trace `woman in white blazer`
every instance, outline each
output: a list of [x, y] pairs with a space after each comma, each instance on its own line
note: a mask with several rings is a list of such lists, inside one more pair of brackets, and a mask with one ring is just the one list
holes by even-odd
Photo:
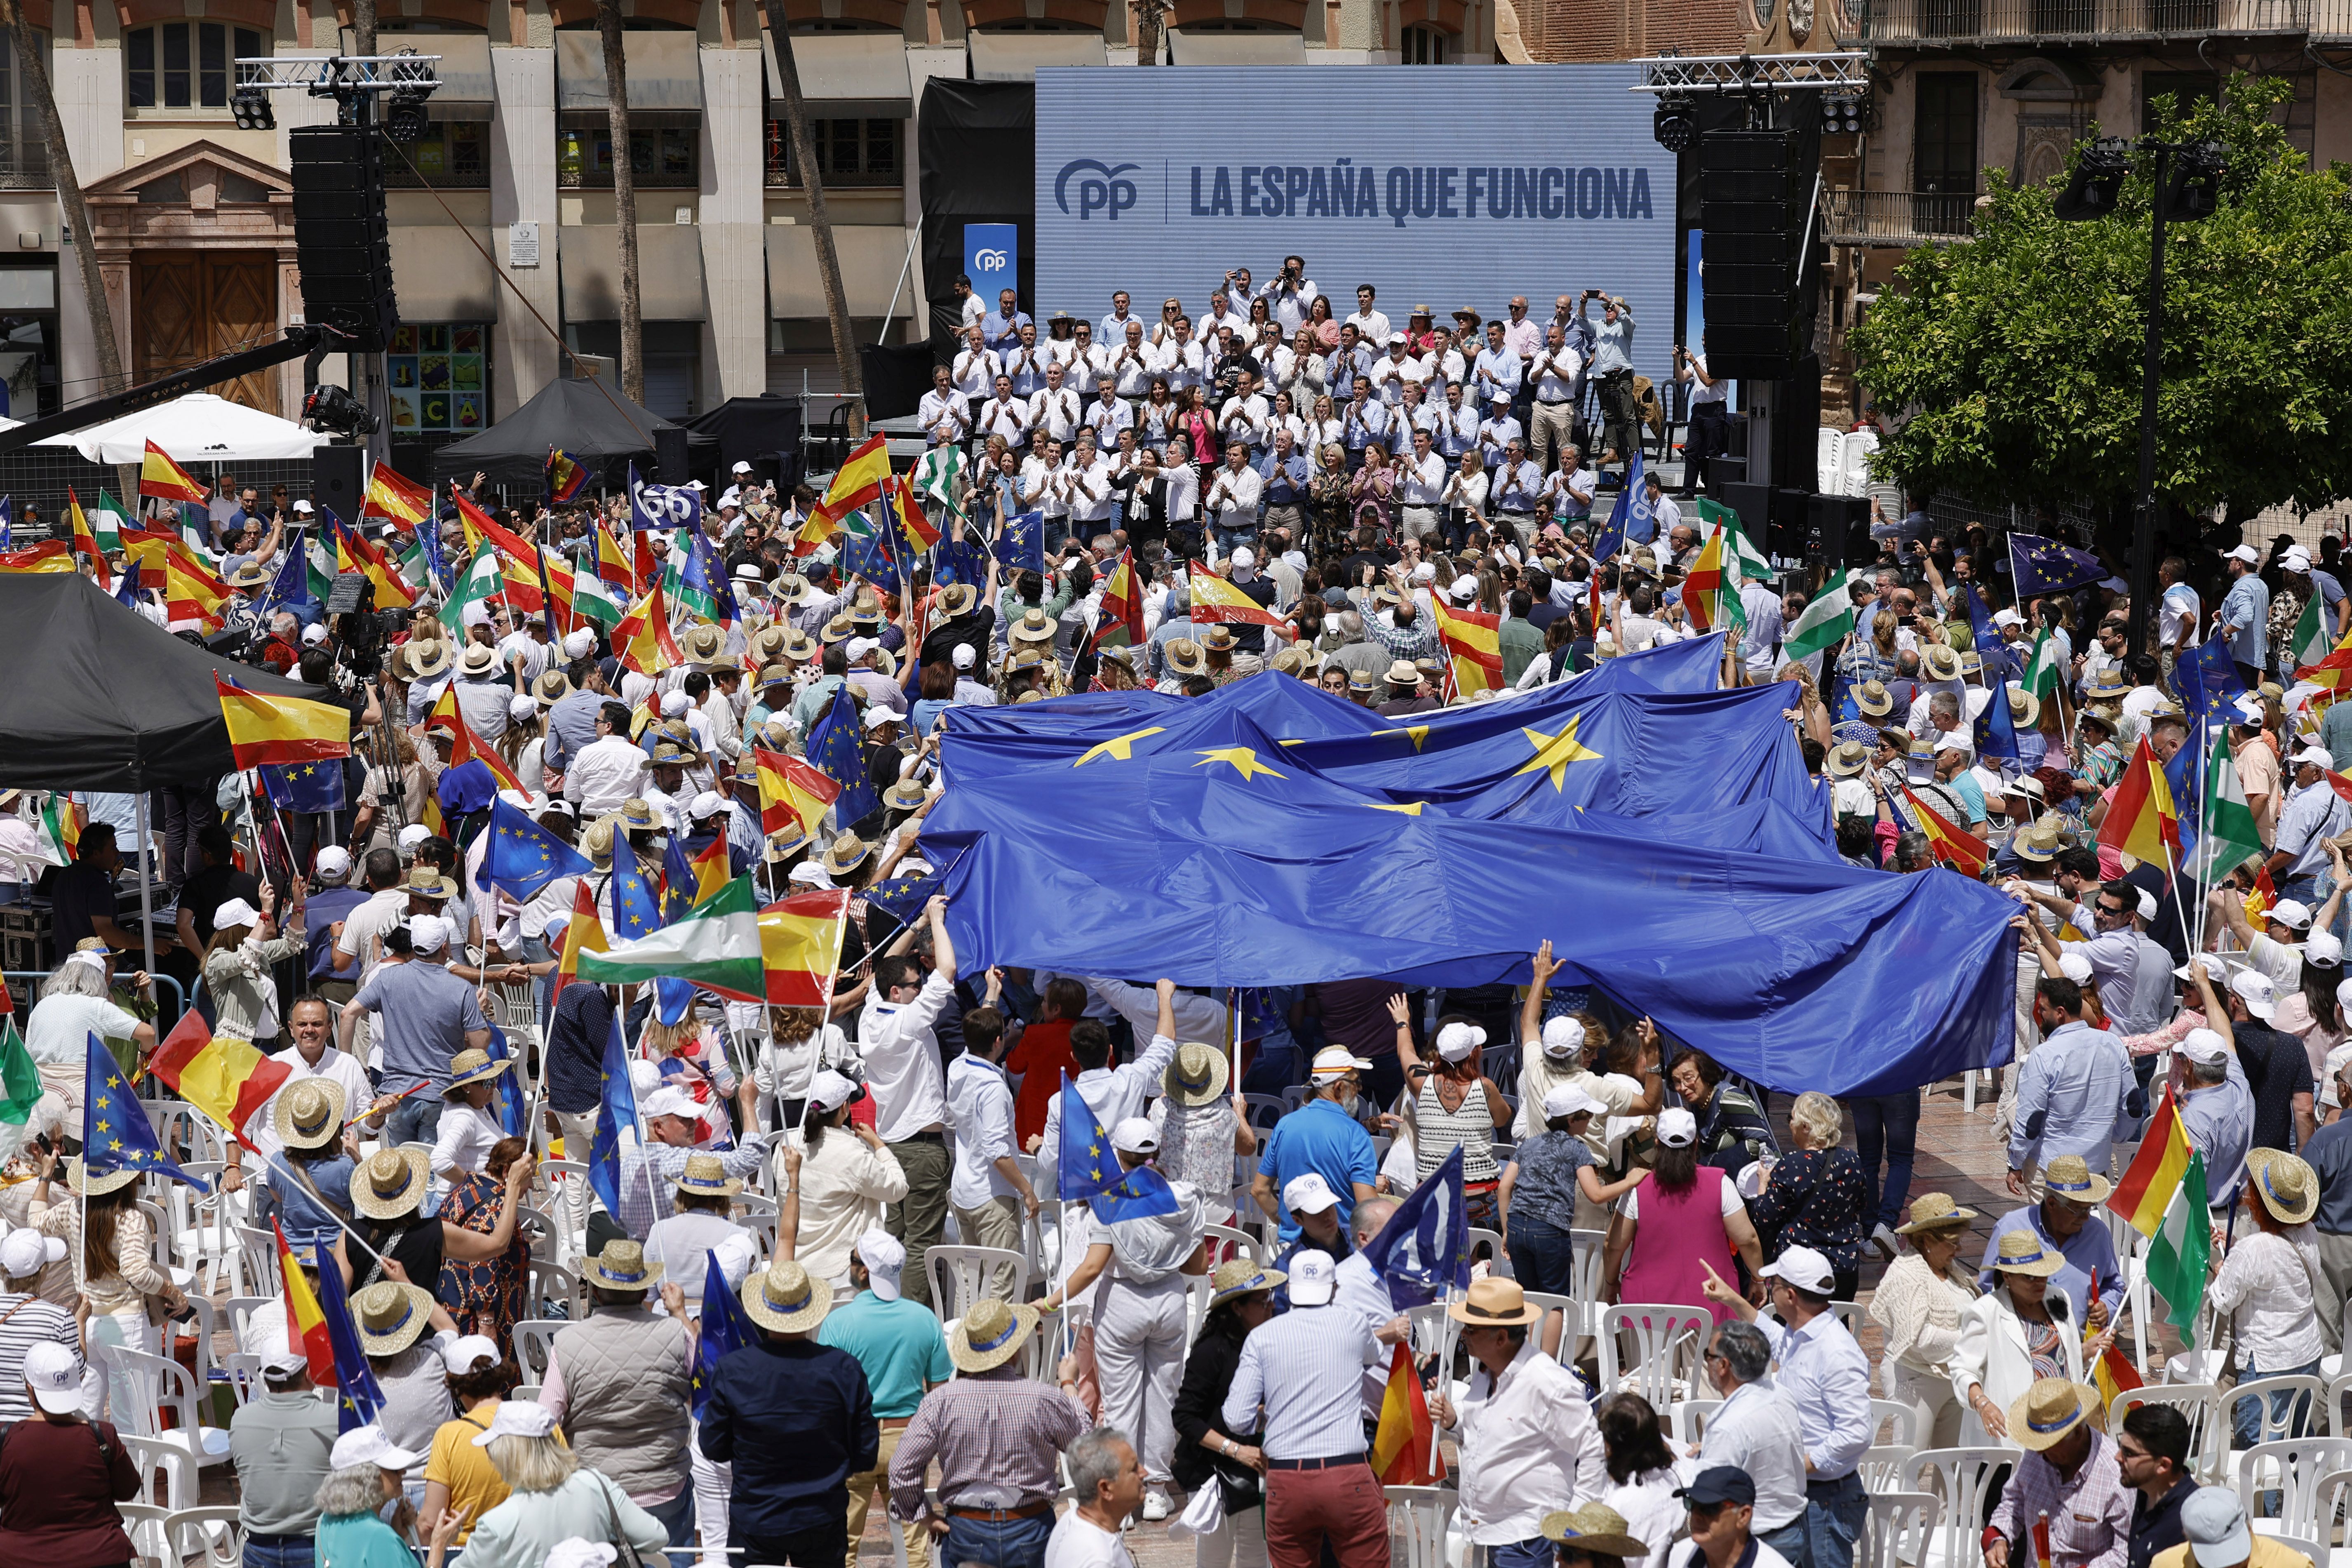
[[[2038, 1378], [2061, 1376], [2079, 1384], [2085, 1382], [2083, 1330], [2067, 1320], [2064, 1293], [2048, 1290], [2048, 1281], [2063, 1264], [2059, 1253], [2029, 1229], [2001, 1235], [1992, 1265], [1997, 1279], [1993, 1289], [1971, 1302], [1963, 1316], [1958, 1343], [1950, 1359], [1953, 1389], [1966, 1413], [1959, 1441], [1966, 1446], [1993, 1445], [2008, 1440], [2007, 1412]], [[2094, 1344], [2102, 1352], [2114, 1335], [2112, 1326]]]

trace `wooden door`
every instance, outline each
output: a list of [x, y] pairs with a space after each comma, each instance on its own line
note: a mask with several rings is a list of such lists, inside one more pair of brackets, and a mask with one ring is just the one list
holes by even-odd
[[[277, 331], [276, 265], [270, 253], [195, 251], [138, 258], [133, 300], [135, 379], [142, 382], [268, 339]], [[222, 397], [272, 414], [278, 413], [275, 370], [264, 370], [208, 388]]]

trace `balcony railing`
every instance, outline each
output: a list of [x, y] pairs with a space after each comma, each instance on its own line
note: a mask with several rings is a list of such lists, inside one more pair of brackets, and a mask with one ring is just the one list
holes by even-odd
[[0, 141], [0, 189], [51, 189], [54, 184], [45, 143], [29, 136], [23, 140]]
[[1860, 42], [1884, 44], [1964, 44], [1983, 42], [2206, 37], [2352, 37], [2352, 0], [1864, 0], [1857, 8]]
[[1969, 222], [1978, 197], [1971, 194], [1875, 192], [1833, 189], [1823, 192], [1826, 239], [1832, 245], [1900, 247], [1950, 243], [1969, 238]]

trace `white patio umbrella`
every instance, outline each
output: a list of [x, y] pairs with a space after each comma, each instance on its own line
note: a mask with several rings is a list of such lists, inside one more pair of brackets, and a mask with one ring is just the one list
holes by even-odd
[[209, 394], [197, 393], [70, 433], [47, 438], [36, 445], [73, 447], [89, 461], [110, 464], [141, 462], [150, 441], [181, 464], [304, 458], [331, 437], [307, 430], [292, 422]]

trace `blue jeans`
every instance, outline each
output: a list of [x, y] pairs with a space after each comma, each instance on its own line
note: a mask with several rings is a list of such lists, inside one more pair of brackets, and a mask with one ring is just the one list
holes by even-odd
[[385, 1146], [396, 1146], [404, 1142], [415, 1142], [430, 1144], [436, 1142], [443, 1104], [434, 1089], [428, 1087], [404, 1100], [387, 1113], [384, 1134]]
[[1254, 522], [1249, 527], [1230, 529], [1222, 525], [1213, 525], [1213, 531], [1219, 556], [1229, 556], [1234, 548], [1241, 546], [1255, 546], [1256, 539], [1256, 527]]
[[1495, 1543], [1486, 1547], [1488, 1568], [1551, 1568], [1555, 1552], [1554, 1543], [1548, 1538], [1540, 1536], [1517, 1542]]
[[1869, 1498], [1858, 1473], [1834, 1480], [1808, 1482], [1804, 1524], [1807, 1542], [1807, 1568], [1852, 1568], [1855, 1544], [1868, 1516]]
[[298, 1536], [253, 1536], [247, 1538], [243, 1549], [245, 1568], [314, 1568], [316, 1559], [314, 1541], [310, 1535]]
[[1753, 1539], [1776, 1552], [1794, 1568], [1809, 1568], [1807, 1540], [1808, 1516], [1801, 1514], [1788, 1524], [1769, 1531], [1759, 1531], [1753, 1532]]
[[966, 1563], [985, 1565], [989, 1568], [1043, 1568], [1046, 1545], [1056, 1521], [1049, 1512], [1033, 1518], [992, 1521], [951, 1516], [943, 1551], [938, 1560], [960, 1568]]
[[654, 1506], [646, 1510], [667, 1530], [668, 1545], [674, 1549], [688, 1549], [694, 1544], [697, 1532], [693, 1487], [690, 1479], [676, 1498], [667, 1503]]
[[[2285, 1435], [2290, 1437], [2300, 1437], [2310, 1432], [2310, 1396], [2276, 1391], [2269, 1395], [2269, 1422], [2274, 1426], [2293, 1421]], [[2252, 1447], [2263, 1437], [2263, 1416], [2259, 1395], [2232, 1402], [2232, 1446], [2242, 1448]], [[2250, 1362], [2242, 1369], [2240, 1383], [2250, 1383], [2261, 1378], [2291, 1375], [2319, 1375], [2320, 1363], [2315, 1361], [2303, 1365], [2287, 1367], [2256, 1367]]]
[[1522, 1288], [1563, 1295], [1573, 1295], [1574, 1258], [1570, 1231], [1524, 1213], [1512, 1217], [1507, 1249], [1517, 1282]]
[[1877, 1182], [1883, 1153], [1885, 1175], [1876, 1193], [1876, 1222], [1892, 1227], [1902, 1222], [1913, 1173], [1921, 1102], [1918, 1089], [1903, 1093], [1851, 1099], [1845, 1102], [1853, 1119], [1857, 1152], [1867, 1181]]

